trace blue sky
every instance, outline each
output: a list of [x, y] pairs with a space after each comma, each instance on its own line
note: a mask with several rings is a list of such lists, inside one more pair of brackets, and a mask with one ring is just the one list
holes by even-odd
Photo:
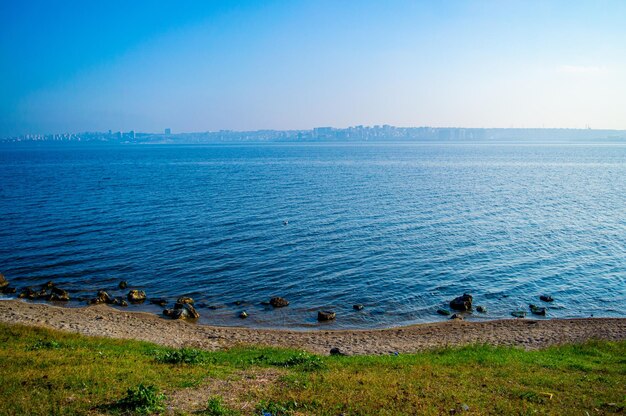
[[626, 1], [451, 1], [220, 1], [16, 1], [0, 0], [0, 135], [94, 130], [159, 131], [168, 126], [175, 131], [200, 131], [226, 129], [285, 129], [376, 124], [484, 127], [582, 127], [626, 129]]

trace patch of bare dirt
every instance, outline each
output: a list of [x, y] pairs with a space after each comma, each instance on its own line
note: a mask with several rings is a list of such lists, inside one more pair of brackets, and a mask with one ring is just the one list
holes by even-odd
[[168, 398], [167, 409], [167, 414], [173, 415], [183, 413], [194, 413], [206, 409], [208, 400], [213, 397], [220, 397], [224, 406], [237, 410], [244, 414], [253, 414], [257, 403], [270, 388], [285, 374], [284, 370], [269, 368], [260, 369], [256, 368], [243, 371], [231, 375], [224, 379], [207, 378], [205, 382], [198, 386], [166, 392]]

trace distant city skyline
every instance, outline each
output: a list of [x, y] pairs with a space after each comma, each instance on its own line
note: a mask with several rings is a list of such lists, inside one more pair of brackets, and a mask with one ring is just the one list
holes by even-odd
[[70, 1], [54, 3], [35, 0], [1, 2], [0, 7], [0, 57], [4, 75], [0, 79], [0, 137], [86, 131], [186, 132], [205, 131], [305, 130], [320, 126], [388, 125], [475, 128], [563, 128], [626, 129], [626, 26], [626, 2], [614, 0], [586, 1], [521, 1], [471, 0], [450, 2], [394, 0], [388, 2], [364, 1], [243, 1], [123, 2], [116, 0], [101, 3]]
[[31, 142], [95, 142], [129, 144], [136, 143], [171, 144], [249, 142], [324, 142], [328, 141], [345, 142], [371, 141], [375, 142], [396, 141], [467, 141], [534, 141], [538, 140], [568, 142], [626, 142], [626, 130], [587, 129], [466, 128], [447, 127], [443, 128], [423, 126], [419, 127], [400, 127], [389, 125], [379, 125], [369, 126], [359, 125], [346, 128], [318, 127], [311, 129], [289, 130], [277, 130], [271, 129], [244, 131], [230, 130], [195, 132], [182, 132], [176, 133], [167, 128], [162, 132], [137, 132], [133, 130], [126, 132], [121, 131], [39, 134], [29, 134], [5, 137], [0, 137], [0, 142], [10, 143]]

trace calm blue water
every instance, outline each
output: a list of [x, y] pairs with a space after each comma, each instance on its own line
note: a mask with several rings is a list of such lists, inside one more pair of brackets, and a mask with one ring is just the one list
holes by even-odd
[[[474, 314], [469, 320], [505, 317], [545, 293], [555, 296], [548, 317], [625, 316], [626, 284], [626, 145], [540, 144], [411, 144], [271, 145], [143, 146], [25, 146], [0, 148], [0, 270], [18, 288], [53, 280], [76, 295], [94, 295], [98, 288], [115, 288], [121, 279], [147, 292], [148, 296], [174, 299], [184, 293], [219, 309], [199, 308], [204, 323], [266, 327], [373, 328], [447, 319], [434, 312], [454, 297], [468, 291], [490, 311], [487, 315]], [[290, 299], [290, 307], [274, 311], [258, 304], [276, 294]], [[317, 325], [315, 312], [322, 307], [336, 310], [338, 318], [334, 323]], [[145, 304], [127, 309], [160, 312], [161, 308]], [[237, 319], [238, 312], [245, 309], [251, 316], [246, 320]], [[365, 311], [352, 311], [353, 303], [364, 303]]]

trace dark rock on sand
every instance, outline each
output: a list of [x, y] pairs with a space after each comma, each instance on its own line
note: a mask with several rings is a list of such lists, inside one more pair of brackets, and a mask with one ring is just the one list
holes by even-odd
[[330, 349], [330, 355], [347, 355], [339, 349], [340, 348], [334, 347]]
[[127, 296], [128, 300], [132, 303], [141, 303], [145, 301], [146, 299], [146, 295], [144, 291], [138, 290], [130, 290]]
[[163, 307], [167, 305], [167, 300], [163, 298], [153, 298], [148, 301], [152, 304], [158, 305]]
[[281, 297], [272, 297], [269, 302], [271, 306], [276, 307], [274, 308], [285, 307], [289, 305], [289, 301]]
[[0, 273], [0, 289], [2, 289], [6, 288], [9, 284], [8, 280], [6, 279], [2, 273]]
[[539, 297], [541, 301], [548, 302], [553, 302], [554, 300], [551, 296], [547, 295], [542, 295]]
[[193, 305], [194, 304], [194, 300], [190, 297], [182, 296], [177, 299], [177, 303], [184, 304], [189, 304]]
[[353, 309], [357, 311], [360, 311], [364, 309], [364, 305], [362, 304], [355, 304], [354, 306], [353, 304]]
[[513, 317], [520, 318], [525, 318], [526, 314], [526, 312], [524, 311], [513, 311], [515, 312], [511, 312], [511, 314]]
[[477, 312], [484, 313], [488, 312], [487, 311], [487, 308], [483, 306], [477, 306], [476, 308]]
[[169, 317], [173, 319], [197, 319], [201, 316], [199, 314], [192, 305], [187, 303], [185, 304], [177, 303], [174, 308], [170, 309], [165, 309], [163, 312], [164, 315]]
[[121, 281], [118, 286], [120, 290], [121, 288], [122, 290], [127, 288], [128, 286], [128, 285], [127, 281]]
[[462, 311], [467, 311], [471, 310], [472, 306], [472, 303], [473, 299], [471, 295], [467, 294], [463, 294], [463, 295], [456, 298], [451, 301], [450, 302], [450, 307], [455, 310]]
[[454, 314], [449, 318], [452, 320], [464, 320], [463, 316], [459, 314], [456, 313]]
[[539, 307], [533, 304], [530, 304], [529, 307], [532, 313], [532, 314], [545, 316], [546, 314], [546, 308], [544, 307]]
[[334, 320], [336, 317], [336, 313], [333, 311], [318, 311], [318, 313], [317, 320], [321, 322], [322, 321], [327, 321]]
[[450, 312], [448, 310], [442, 309], [438, 309], [437, 312], [438, 314], [446, 316], [450, 315]]

